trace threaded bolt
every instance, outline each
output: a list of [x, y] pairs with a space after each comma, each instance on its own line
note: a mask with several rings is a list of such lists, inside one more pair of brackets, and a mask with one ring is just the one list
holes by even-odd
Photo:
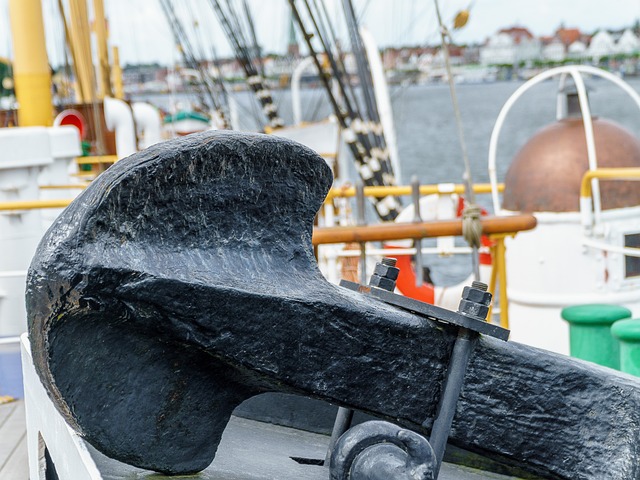
[[458, 308], [458, 312], [479, 320], [486, 320], [492, 296], [487, 290], [488, 286], [482, 282], [474, 281], [470, 287], [464, 287], [461, 300]]
[[382, 264], [388, 266], [395, 267], [397, 262], [397, 260], [396, 258], [388, 257], [383, 257], [382, 260]]
[[375, 267], [372, 275], [370, 278], [369, 285], [392, 292], [395, 290], [397, 277], [398, 279], [399, 270], [396, 266], [397, 259], [388, 257], [384, 257], [381, 262], [378, 262]]
[[478, 281], [473, 281], [471, 287], [474, 288], [481, 290], [486, 292], [488, 289], [488, 285], [482, 282]]

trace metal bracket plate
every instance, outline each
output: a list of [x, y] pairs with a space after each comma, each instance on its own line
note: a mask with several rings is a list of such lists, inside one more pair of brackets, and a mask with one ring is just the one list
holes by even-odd
[[510, 331], [499, 326], [480, 320], [430, 304], [374, 287], [361, 285], [357, 283], [341, 279], [340, 286], [378, 299], [386, 303], [403, 309], [438, 322], [442, 322], [450, 324], [496, 338], [503, 341], [507, 341], [509, 337]]

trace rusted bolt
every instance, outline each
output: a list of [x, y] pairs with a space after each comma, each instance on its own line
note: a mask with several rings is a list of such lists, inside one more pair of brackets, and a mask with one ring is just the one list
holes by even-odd
[[458, 312], [467, 316], [486, 321], [492, 296], [487, 290], [487, 285], [481, 282], [474, 281], [471, 286], [464, 287], [462, 294], [462, 298], [459, 305]]
[[381, 262], [377, 262], [373, 273], [370, 278], [369, 285], [375, 287], [383, 289], [392, 292], [395, 290], [397, 280], [399, 273], [399, 269], [395, 266], [396, 262], [395, 258], [384, 257]]

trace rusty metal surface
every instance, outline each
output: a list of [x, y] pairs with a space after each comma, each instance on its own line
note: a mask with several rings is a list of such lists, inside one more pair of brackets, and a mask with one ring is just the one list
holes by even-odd
[[[503, 207], [508, 210], [523, 212], [570, 212], [579, 211], [580, 184], [583, 175], [588, 169], [588, 160], [584, 129], [582, 119], [567, 118], [544, 128], [528, 141], [516, 155], [506, 174]], [[609, 120], [594, 118], [593, 123], [596, 150], [599, 167], [640, 167], [640, 141], [629, 131]], [[640, 205], [640, 189], [634, 181], [601, 181], [602, 205], [604, 209], [609, 209]]]

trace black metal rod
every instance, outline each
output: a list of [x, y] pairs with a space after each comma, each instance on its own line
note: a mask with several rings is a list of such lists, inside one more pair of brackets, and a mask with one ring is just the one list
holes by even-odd
[[444, 455], [459, 396], [461, 391], [468, 363], [474, 344], [478, 337], [477, 333], [460, 327], [452, 352], [446, 376], [442, 393], [433, 424], [429, 441], [435, 454], [437, 462], [436, 473], [437, 478]]
[[350, 409], [342, 407], [339, 407], [337, 413], [324, 462], [325, 467], [329, 465], [332, 452], [339, 438], [351, 427], [354, 411]]
[[[415, 257], [416, 285], [418, 287], [422, 287], [424, 282], [424, 274], [423, 269], [424, 265], [422, 251], [422, 238], [418, 238], [414, 240], [414, 245], [416, 250]], [[420, 207], [420, 182], [416, 174], [414, 175], [411, 182], [412, 190], [412, 200], [414, 208], [414, 216], [413, 220], [416, 224], [422, 222]]]

